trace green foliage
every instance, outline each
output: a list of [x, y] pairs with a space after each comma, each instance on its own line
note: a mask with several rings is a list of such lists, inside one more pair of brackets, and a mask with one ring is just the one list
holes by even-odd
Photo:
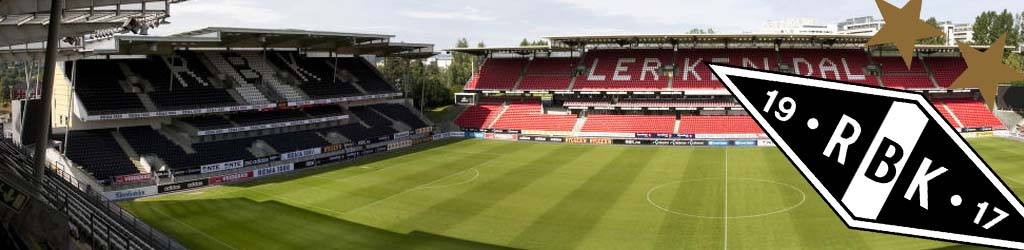
[[519, 46], [523, 47], [526, 46], [544, 46], [548, 45], [548, 42], [543, 40], [530, 41], [525, 38], [520, 42]]
[[[1007, 38], [1006, 43], [1008, 52], [1004, 53], [1003, 62], [1012, 67], [1019, 72], [1024, 72], [1024, 56], [1011, 52], [1016, 50], [1020, 43], [1024, 41], [1024, 12], [1015, 15], [1004, 9], [1003, 12], [989, 11], [984, 12], [977, 16], [972, 28], [974, 32], [973, 39], [973, 44], [984, 45], [989, 45], [995, 42], [1001, 36], [1005, 33]], [[1022, 83], [1018, 81], [1013, 83]]]
[[715, 34], [715, 31], [712, 29], [711, 28], [707, 29], [693, 28], [686, 33], [689, 34]]
[[1007, 45], [1014, 48], [1020, 41], [1022, 27], [1021, 23], [1023, 20], [1020, 15], [1015, 15], [1004, 9], [1002, 12], [988, 11], [982, 13], [976, 17], [973, 27], [974, 34], [973, 36], [974, 44], [987, 45], [991, 44], [997, 40], [1001, 35], [1006, 34], [1007, 38]]
[[[944, 34], [943, 36], [940, 36], [923, 39], [918, 41], [917, 44], [936, 45], [942, 45], [946, 44], [947, 38]], [[925, 22], [931, 26], [937, 29], [942, 30], [936, 18], [934, 17], [929, 17]]]
[[24, 64], [8, 63], [0, 64], [0, 103], [8, 104], [11, 95], [10, 90], [11, 87], [16, 84], [24, 84], [25, 80], [25, 71], [26, 65]]
[[[464, 84], [469, 81], [473, 71], [475, 57], [469, 54], [459, 53], [453, 53], [452, 62], [447, 68], [442, 68], [435, 64], [427, 64], [425, 60], [412, 60], [393, 57], [385, 58], [379, 68], [385, 79], [393, 83], [406, 94], [407, 98], [412, 98], [417, 106], [423, 106], [427, 108], [443, 106], [453, 104], [453, 94], [462, 91]], [[469, 48], [468, 39], [462, 38], [457, 41], [456, 48]], [[482, 42], [477, 46], [485, 46]]]

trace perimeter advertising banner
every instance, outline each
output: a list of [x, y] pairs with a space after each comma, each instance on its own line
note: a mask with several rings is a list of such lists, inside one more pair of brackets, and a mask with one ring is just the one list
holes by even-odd
[[294, 163], [287, 163], [285, 164], [281, 164], [265, 168], [258, 169], [253, 171], [253, 177], [255, 178], [279, 174], [294, 171]]
[[216, 185], [222, 183], [232, 182], [239, 181], [255, 177], [253, 171], [246, 171], [242, 172], [220, 176], [210, 177], [208, 183], [210, 185]]
[[280, 155], [280, 160], [285, 161], [291, 159], [299, 158], [321, 154], [322, 150], [322, 148], [318, 147], [317, 148], [313, 148], [302, 150], [292, 152], [284, 153]]
[[245, 160], [236, 160], [234, 161], [202, 165], [200, 168], [200, 173], [208, 173], [234, 169], [241, 168], [245, 166]]
[[114, 177], [114, 184], [125, 184], [134, 183], [147, 182], [152, 180], [152, 173], [136, 173], [138, 174], [123, 175]]
[[137, 198], [142, 197], [150, 196], [158, 194], [157, 186], [149, 186], [145, 187], [114, 191], [104, 192], [105, 197], [111, 200], [120, 200]]
[[205, 178], [203, 179], [179, 183], [170, 184], [162, 185], [158, 186], [158, 193], [165, 193], [179, 191], [192, 189], [204, 187], [209, 185], [208, 179]]

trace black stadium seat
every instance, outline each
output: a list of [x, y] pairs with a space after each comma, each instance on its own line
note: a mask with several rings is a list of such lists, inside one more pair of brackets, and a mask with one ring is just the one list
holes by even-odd
[[421, 119], [404, 105], [396, 104], [378, 104], [376, 105], [372, 105], [371, 107], [376, 110], [395, 120], [400, 121], [412, 127], [413, 129], [427, 127], [428, 125]]
[[[162, 110], [173, 110], [217, 107], [237, 105], [238, 103], [224, 90], [215, 88], [211, 86], [205, 86], [193, 77], [183, 72], [176, 72], [181, 77], [173, 77], [164, 59], [156, 56], [151, 56], [144, 60], [131, 61], [130, 67], [134, 73], [150, 82], [155, 91], [148, 93], [157, 107]], [[185, 79], [183, 84], [180, 79]]]
[[[75, 91], [88, 113], [94, 115], [126, 113], [142, 112], [146, 111], [142, 103], [136, 94], [127, 92], [121, 86], [119, 82], [127, 80], [125, 76], [119, 67], [116, 61], [102, 60], [80, 60], [76, 63], [66, 62], [66, 74], [75, 80]], [[78, 66], [78, 70], [74, 70], [74, 65]], [[73, 76], [72, 72], [78, 75]]]
[[108, 180], [114, 176], [133, 174], [139, 172], [132, 162], [113, 137], [112, 129], [100, 129], [95, 130], [71, 131], [69, 135], [68, 147], [66, 152], [66, 156], [75, 163], [91, 174], [98, 180], [103, 181]]
[[359, 80], [358, 84], [365, 90], [370, 93], [393, 92], [397, 91], [379, 75], [363, 58], [358, 57], [356, 58], [337, 58], [338, 66], [340, 68], [344, 68], [353, 74]]

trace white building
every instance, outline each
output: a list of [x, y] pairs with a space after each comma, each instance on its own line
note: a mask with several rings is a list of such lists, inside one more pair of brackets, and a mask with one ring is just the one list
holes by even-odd
[[947, 45], [955, 45], [959, 42], [966, 42], [968, 43], [973, 42], [973, 23], [954, 24], [951, 22], [947, 21], [939, 23], [939, 25], [942, 30], [946, 35], [947, 41]]
[[426, 64], [431, 64], [436, 63], [439, 68], [448, 68], [451, 64], [453, 60], [453, 59], [452, 55], [444, 53], [442, 53], [426, 59]]
[[836, 34], [836, 27], [832, 25], [825, 25], [817, 24], [816, 20], [807, 18], [786, 18], [788, 19], [776, 20], [771, 20], [764, 23], [758, 33], [765, 34]]
[[885, 22], [881, 19], [877, 19], [871, 16], [851, 18], [837, 24], [837, 34], [858, 35], [874, 35], [884, 26]]
[[[866, 16], [862, 17], [851, 18], [837, 24], [837, 34], [863, 35], [874, 35], [884, 26], [885, 21], [881, 19], [877, 19], [871, 16]], [[949, 21], [939, 23], [940, 28], [946, 35], [947, 40], [946, 45], [955, 45], [959, 41], [973, 42], [973, 23], [967, 23], [955, 24]]]

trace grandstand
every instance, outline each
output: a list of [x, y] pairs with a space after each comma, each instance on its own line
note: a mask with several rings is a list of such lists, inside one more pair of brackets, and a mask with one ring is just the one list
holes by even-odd
[[882, 87], [923, 92], [933, 99], [933, 103], [954, 127], [966, 132], [1001, 130], [1007, 129], [984, 104], [977, 90], [952, 90], [946, 89], [966, 67], [956, 47], [920, 46], [916, 51], [912, 67], [907, 67], [891, 47], [863, 47], [867, 36], [739, 35], [702, 35], [652, 36], [579, 36], [549, 37], [553, 45], [549, 47], [451, 49], [456, 53], [477, 55], [482, 65], [466, 85], [465, 92], [477, 95], [479, 100], [455, 120], [455, 124], [470, 132], [511, 131], [525, 135], [591, 136], [621, 138], [656, 135], [665, 138], [765, 139], [765, 135], [728, 93], [703, 62], [713, 62]]
[[[194, 195], [200, 201], [121, 203], [133, 213], [126, 213], [108, 199], [121, 200], [166, 194], [283, 173], [400, 149], [448, 137], [480, 137], [502, 140], [564, 142], [572, 144], [639, 144], [713, 146], [772, 145], [765, 135], [702, 62], [713, 62], [927, 93], [933, 104], [954, 127], [966, 133], [1007, 130], [984, 104], [977, 91], [945, 89], [965, 67], [953, 48], [919, 47], [914, 67], [904, 67], [889, 47], [862, 48], [867, 36], [772, 36], [724, 35], [550, 37], [553, 46], [510, 48], [480, 48], [452, 50], [479, 56], [476, 72], [464, 89], [475, 97], [453, 122], [464, 131], [438, 131], [372, 64], [380, 57], [422, 58], [434, 55], [432, 45], [392, 42], [390, 35], [314, 31], [212, 27], [164, 37], [114, 36], [116, 48], [67, 58], [57, 66], [55, 86], [54, 114], [54, 146], [46, 153], [51, 167], [43, 182], [52, 192], [44, 195], [50, 207], [66, 212], [74, 231], [100, 249], [185, 249], [160, 232], [166, 232], [194, 248], [254, 248], [339, 246], [335, 243], [290, 236], [297, 234], [327, 235], [347, 243], [376, 241], [359, 246], [393, 248], [385, 239], [452, 243], [459, 248], [478, 249], [505, 246], [521, 248], [634, 248], [583, 240], [593, 227], [606, 239], [620, 239], [619, 232], [584, 223], [600, 220], [605, 211], [641, 211], [647, 216], [663, 216], [629, 206], [624, 209], [578, 197], [643, 191], [652, 205], [650, 187], [630, 188], [632, 184], [655, 185], [653, 180], [636, 177], [649, 170], [660, 176], [684, 169], [692, 172], [685, 177], [719, 175], [700, 171], [703, 164], [730, 160], [716, 149], [671, 149], [657, 154], [635, 148], [598, 148], [551, 144], [542, 146], [480, 141], [453, 143], [452, 147], [383, 154], [366, 162], [392, 157], [351, 171], [375, 171], [374, 183], [344, 182], [308, 171], [280, 186], [281, 196], [240, 185], [159, 197], [171, 199]], [[554, 204], [552, 210], [516, 209], [534, 214], [514, 216], [516, 221], [543, 221], [509, 242], [488, 237], [465, 237], [465, 232], [447, 232], [463, 221], [472, 226], [490, 222], [467, 220], [493, 207], [503, 209], [502, 200], [518, 192], [529, 194], [520, 204]], [[478, 179], [482, 167], [503, 165], [526, 164], [501, 176], [487, 176], [489, 187], [451, 194], [459, 205], [419, 200], [412, 207], [426, 211], [419, 217], [397, 208], [389, 215], [360, 221], [361, 209], [410, 192], [460, 186]], [[568, 239], [559, 239], [546, 232], [576, 221], [588, 232], [565, 231]], [[248, 226], [273, 228], [261, 240], [227, 235], [223, 232], [249, 234]], [[647, 167], [621, 167], [636, 162], [673, 162], [686, 158], [686, 167], [651, 164]], [[0, 143], [6, 162], [26, 157], [5, 142]], [[599, 168], [580, 167], [544, 177], [564, 165], [573, 165], [580, 156], [582, 166], [605, 165]], [[407, 163], [416, 162], [417, 171], [376, 171]], [[572, 199], [559, 200], [532, 193], [554, 190]], [[293, 190], [288, 182], [325, 178]], [[293, 201], [319, 198], [328, 208]], [[293, 197], [312, 189], [329, 196]], [[740, 157], [772, 157], [754, 149]], [[434, 232], [399, 234], [395, 232], [431, 228]], [[580, 204], [596, 206], [584, 214], [575, 211]], [[135, 218], [135, 214], [162, 229], [157, 231]], [[339, 204], [354, 217], [337, 216]], [[281, 214], [281, 221], [252, 219]], [[345, 219], [344, 225], [325, 219], [324, 215]], [[710, 240], [688, 240], [671, 242], [706, 244]], [[234, 192], [262, 198], [235, 199]], [[306, 228], [305, 218], [324, 223]], [[4, 224], [0, 234], [18, 234]], [[31, 175], [26, 168], [14, 168], [18, 175]], [[533, 181], [546, 184], [544, 188], [528, 188]], [[280, 229], [296, 223], [304, 230]], [[358, 222], [362, 231], [348, 232]], [[584, 186], [562, 185], [567, 180]], [[706, 193], [700, 184], [692, 191]], [[687, 231], [670, 227], [666, 232]]]
[[[116, 48], [99, 54], [60, 63], [55, 86], [57, 96], [70, 96], [71, 102], [55, 101], [55, 114], [71, 118], [52, 124], [59, 147], [53, 150], [61, 156], [50, 159], [64, 170], [84, 178], [95, 189], [114, 193], [144, 185], [224, 174], [313, 157], [327, 157], [383, 147], [396, 141], [430, 137], [432, 124], [415, 111], [399, 91], [384, 80], [371, 61], [378, 57], [420, 58], [433, 55], [432, 45], [390, 42], [391, 35], [294, 30], [251, 29], [214, 27], [164, 37], [144, 36], [115, 36]], [[276, 40], [270, 42], [260, 38], [270, 36]]]

